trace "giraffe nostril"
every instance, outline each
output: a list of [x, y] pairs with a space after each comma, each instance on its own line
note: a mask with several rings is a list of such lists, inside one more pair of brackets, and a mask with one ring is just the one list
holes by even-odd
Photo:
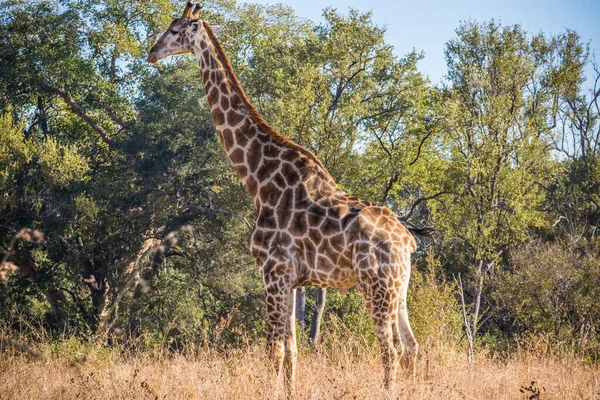
[[156, 56], [157, 55], [151, 54], [150, 54], [147, 59], [147, 62], [152, 63], [156, 63], [158, 60]]

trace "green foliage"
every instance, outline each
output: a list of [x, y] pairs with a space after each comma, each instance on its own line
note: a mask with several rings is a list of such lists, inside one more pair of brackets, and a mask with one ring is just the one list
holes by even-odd
[[[30, 194], [43, 187], [48, 189], [54, 186], [67, 186], [71, 183], [79, 182], [86, 178], [89, 168], [87, 161], [78, 151], [75, 146], [68, 144], [61, 144], [57, 139], [50, 137], [42, 138], [23, 135], [24, 124], [14, 121], [10, 109], [0, 116], [0, 191], [5, 193], [0, 202], [15, 198], [10, 194], [17, 190]], [[24, 185], [25, 180], [32, 182], [31, 186]], [[24, 176], [31, 177], [30, 181]], [[20, 185], [16, 184], [20, 180]]]
[[503, 252], [510, 246], [524, 240], [529, 229], [543, 226], [547, 221], [541, 209], [546, 195], [541, 185], [551, 177], [550, 122], [554, 88], [538, 78], [542, 73], [549, 73], [551, 50], [540, 52], [528, 39], [526, 33], [519, 26], [503, 27], [493, 22], [485, 24], [466, 23], [457, 30], [458, 37], [448, 43], [446, 54], [452, 86], [448, 92], [445, 106], [447, 115], [441, 144], [448, 159], [437, 187], [450, 193], [431, 205], [433, 221], [444, 229], [447, 238], [461, 241], [468, 253], [466, 263], [475, 266], [479, 260], [498, 262]]
[[598, 251], [580, 239], [573, 238], [568, 242], [543, 243], [538, 240], [530, 242], [511, 253], [512, 270], [499, 275], [495, 283], [495, 295], [498, 299], [498, 304], [504, 308], [506, 323], [510, 324], [510, 328], [520, 333], [531, 331], [535, 333], [552, 333], [557, 341], [566, 342], [573, 342], [583, 348], [595, 342], [600, 324], [600, 306], [597, 301], [600, 295], [600, 255]]
[[466, 325], [467, 332], [477, 333], [483, 313], [496, 307], [490, 297], [489, 275], [508, 267], [508, 251], [524, 242], [532, 232], [551, 229], [548, 208], [548, 190], [563, 172], [552, 151], [555, 140], [557, 101], [566, 88], [579, 87], [585, 57], [582, 45], [575, 33], [547, 37], [540, 33], [532, 37], [519, 26], [503, 26], [493, 21], [481, 24], [471, 22], [463, 23], [456, 31], [457, 37], [446, 44], [449, 86], [443, 95], [441, 134], [437, 137], [440, 166], [427, 184], [430, 193], [444, 193], [428, 205], [433, 224], [443, 230], [445, 242], [441, 251], [443, 258], [453, 263], [453, 272], [462, 272], [465, 279]]
[[454, 284], [447, 281], [444, 275], [441, 263], [431, 250], [425, 257], [425, 266], [423, 270], [413, 269], [408, 297], [408, 306], [411, 325], [415, 334], [422, 346], [451, 346], [459, 342], [461, 334], [462, 318]]
[[[326, 332], [330, 332], [330, 336], [345, 338], [360, 337], [370, 343], [375, 343], [376, 340], [373, 329], [373, 324], [365, 305], [358, 289], [354, 288], [344, 295], [334, 290], [327, 291], [327, 299], [324, 313], [322, 329]], [[307, 290], [307, 299], [316, 299], [316, 289]], [[307, 307], [309, 311], [314, 309], [314, 300], [309, 300]]]

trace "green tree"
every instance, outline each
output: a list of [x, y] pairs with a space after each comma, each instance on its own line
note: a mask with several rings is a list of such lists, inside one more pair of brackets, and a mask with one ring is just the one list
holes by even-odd
[[554, 149], [563, 160], [561, 164], [565, 172], [550, 185], [546, 186], [548, 192], [549, 204], [563, 233], [567, 235], [582, 235], [592, 242], [597, 239], [600, 226], [600, 90], [600, 71], [596, 63], [590, 63], [594, 70], [589, 83], [585, 80], [584, 67], [589, 64], [589, 51], [579, 43], [580, 37], [573, 32], [559, 44], [559, 54], [568, 60], [550, 77], [560, 89], [556, 101], [556, 121], [557, 128], [553, 144]]
[[[572, 59], [559, 51], [560, 44], [571, 39], [572, 33], [548, 39], [541, 34], [531, 37], [519, 26], [502, 26], [492, 21], [482, 24], [471, 22], [463, 23], [456, 31], [457, 37], [446, 44], [449, 86], [446, 92], [444, 123], [440, 156], [446, 162], [432, 191], [443, 191], [449, 193], [430, 204], [433, 223], [444, 231], [446, 248], [451, 249], [452, 261], [458, 265], [454, 272], [465, 271], [467, 278], [464, 294], [471, 307], [465, 315], [467, 333], [474, 336], [478, 330], [482, 307], [482, 297], [488, 286], [488, 275], [501, 266], [509, 248], [522, 242], [532, 229], [544, 227], [548, 222], [544, 212], [545, 192], [542, 187], [550, 180], [553, 170], [551, 147], [555, 99], [561, 87], [549, 77]], [[468, 350], [472, 358], [472, 347]]]
[[[3, 233], [1, 244], [2, 258], [19, 267], [18, 274], [14, 274], [11, 278], [12, 285], [0, 291], [0, 296], [6, 305], [9, 298], [24, 306], [31, 305], [31, 301], [46, 299], [52, 316], [49, 322], [57, 328], [64, 328], [67, 311], [61, 301], [64, 297], [61, 286], [73, 287], [69, 281], [71, 277], [63, 262], [52, 263], [52, 255], [42, 249], [47, 246], [47, 242], [34, 244], [29, 234], [21, 230], [25, 228], [53, 232], [61, 225], [60, 214], [64, 209], [61, 205], [65, 193], [89, 179], [89, 166], [88, 161], [75, 146], [61, 143], [53, 136], [45, 137], [34, 132], [28, 135], [24, 134], [25, 124], [14, 121], [10, 107], [0, 118], [0, 191], [3, 195], [0, 199], [0, 222]], [[1, 310], [0, 315], [6, 316], [7, 310]]]

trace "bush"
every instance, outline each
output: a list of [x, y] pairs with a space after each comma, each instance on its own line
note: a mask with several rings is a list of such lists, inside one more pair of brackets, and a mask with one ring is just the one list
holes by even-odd
[[460, 340], [462, 325], [460, 307], [456, 297], [456, 292], [454, 284], [446, 280], [440, 263], [432, 250], [425, 257], [425, 268], [421, 271], [415, 268], [413, 269], [408, 296], [409, 319], [415, 335], [420, 344], [421, 348], [438, 346], [443, 347], [456, 344]]
[[547, 243], [537, 240], [531, 241], [511, 253], [511, 270], [500, 274], [496, 282], [494, 291], [497, 305], [505, 309], [497, 311], [506, 315], [508, 327], [515, 333], [522, 334], [527, 332], [552, 334], [557, 343], [573, 344], [579, 351], [587, 351], [598, 347], [598, 334], [600, 330], [600, 262], [598, 250], [580, 240], [572, 240]]

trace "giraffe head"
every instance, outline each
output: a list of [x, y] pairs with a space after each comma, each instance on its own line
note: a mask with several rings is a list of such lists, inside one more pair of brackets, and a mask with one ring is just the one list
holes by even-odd
[[[183, 54], [191, 52], [191, 45], [193, 38], [201, 32], [204, 28], [203, 22], [198, 16], [202, 7], [199, 3], [195, 5], [188, 1], [183, 11], [182, 16], [174, 19], [167, 30], [161, 34], [158, 40], [151, 49], [148, 57], [147, 62], [154, 63], [168, 56], [178, 54]], [[212, 27], [216, 34], [222, 27]]]

